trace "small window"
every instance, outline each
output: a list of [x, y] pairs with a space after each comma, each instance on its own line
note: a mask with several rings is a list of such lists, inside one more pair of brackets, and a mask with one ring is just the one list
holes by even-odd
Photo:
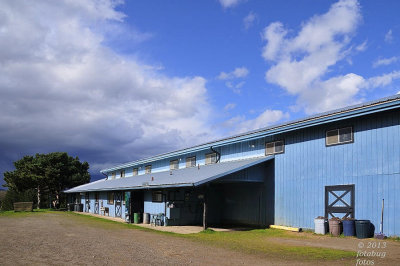
[[153, 166], [149, 165], [145, 167], [145, 174], [147, 174], [151, 173], [152, 167]]
[[109, 205], [113, 205], [114, 203], [114, 192], [108, 192], [107, 195], [107, 202]]
[[208, 164], [212, 164], [216, 163], [216, 153], [208, 153], [210, 154], [206, 154], [205, 157], [205, 162], [206, 166]]
[[133, 176], [137, 176], [138, 174], [138, 168], [134, 168], [133, 171]]
[[282, 140], [280, 140], [278, 141], [266, 143], [266, 155], [271, 155], [275, 154], [284, 153], [284, 141]]
[[163, 195], [161, 191], [153, 191], [152, 194], [152, 202], [163, 202]]
[[169, 191], [168, 194], [168, 201], [182, 201], [184, 200], [183, 195], [183, 194], [179, 192], [181, 191]]
[[339, 144], [348, 143], [353, 142], [353, 136], [352, 127], [345, 127], [347, 128], [336, 129], [327, 131], [326, 134], [326, 144], [327, 146]]
[[120, 173], [120, 178], [124, 178], [125, 176], [125, 170], [121, 170]]
[[187, 169], [189, 167], [195, 167], [196, 165], [196, 157], [194, 156], [192, 157], [187, 157], [186, 160], [186, 165]]
[[171, 160], [170, 163], [170, 170], [174, 170], [179, 169], [179, 161], [177, 160]]
[[114, 171], [112, 174], [112, 179], [115, 179], [116, 177], [116, 173]]

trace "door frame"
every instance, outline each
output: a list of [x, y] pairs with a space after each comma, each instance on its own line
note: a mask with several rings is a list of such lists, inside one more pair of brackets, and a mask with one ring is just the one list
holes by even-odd
[[121, 191], [115, 191], [114, 194], [114, 199], [115, 213], [115, 217], [123, 218], [122, 217], [122, 206], [123, 198], [122, 200], [123, 194], [123, 192]]
[[[345, 218], [349, 216], [354, 219], [355, 215], [355, 187], [354, 183], [349, 185], [343, 185], [325, 186], [325, 217], [328, 218], [329, 214], [333, 217], [336, 217], [332, 214], [337, 213], [344, 213], [345, 215], [340, 218]], [[343, 197], [347, 195], [350, 192], [350, 203], [345, 201]], [[346, 206], [335, 207], [334, 205], [340, 201]], [[333, 195], [335, 198], [333, 202], [329, 202], [329, 194]], [[339, 195], [339, 193], [334, 193], [337, 191], [345, 191]]]

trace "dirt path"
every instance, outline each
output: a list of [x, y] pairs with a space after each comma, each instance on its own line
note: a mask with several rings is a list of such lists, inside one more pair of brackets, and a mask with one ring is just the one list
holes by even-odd
[[[171, 236], [125, 228], [112, 223], [94, 222], [75, 215], [60, 213], [44, 213], [22, 217], [0, 217], [0, 265], [69, 265], [73, 264], [82, 265], [185, 265], [189, 264], [196, 265], [297, 265], [318, 264], [318, 262], [310, 263], [272, 258], [267, 255], [249, 254], [212, 246], [198, 242]], [[339, 262], [331, 262], [333, 266]]]
[[[277, 261], [269, 262], [263, 257], [235, 252], [230, 250], [205, 245], [189, 240], [137, 230], [132, 230], [115, 226], [111, 224], [104, 226], [93, 224], [76, 216], [53, 213], [14, 218], [8, 217], [0, 217], [0, 252], [2, 265], [19, 265], [23, 264], [40, 265], [128, 265], [185, 265], [189, 264], [198, 265], [237, 265], [250, 264], [254, 265], [277, 264], [284, 263]], [[298, 263], [292, 262], [293, 266]]]

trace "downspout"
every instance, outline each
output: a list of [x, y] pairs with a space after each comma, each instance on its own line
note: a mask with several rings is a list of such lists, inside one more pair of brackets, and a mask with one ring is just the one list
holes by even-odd
[[220, 162], [221, 155], [218, 151], [214, 150], [212, 146], [210, 147], [211, 151], [212, 151], [217, 154], [216, 163]]

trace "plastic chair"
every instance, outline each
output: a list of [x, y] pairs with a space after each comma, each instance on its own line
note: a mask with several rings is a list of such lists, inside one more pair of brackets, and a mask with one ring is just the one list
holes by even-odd
[[156, 215], [155, 220], [155, 226], [160, 225], [158, 226], [162, 226], [164, 221], [164, 214], [162, 213], [160, 213]]

